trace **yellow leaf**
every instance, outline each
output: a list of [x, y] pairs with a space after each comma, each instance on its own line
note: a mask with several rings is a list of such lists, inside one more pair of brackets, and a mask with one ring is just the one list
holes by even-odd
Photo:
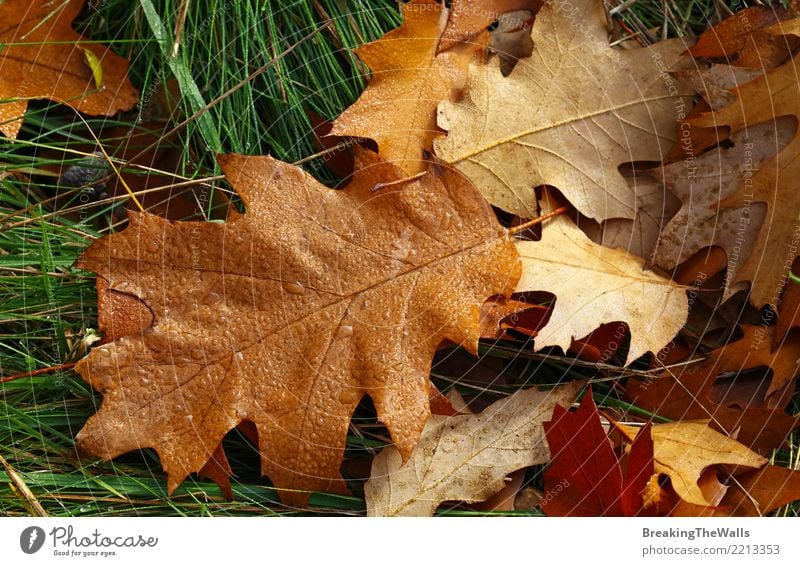
[[[610, 249], [592, 242], [568, 217], [562, 215], [544, 222], [541, 241], [519, 241], [515, 243], [523, 263], [523, 274], [515, 292], [545, 291], [556, 295], [556, 302], [547, 325], [539, 331], [535, 341], [536, 348], [558, 346], [566, 351], [574, 339], [582, 338], [606, 322], [625, 321], [632, 335], [627, 364], [647, 352], [658, 352], [673, 339], [687, 319], [689, 307], [685, 287], [644, 268], [644, 260], [621, 249]], [[549, 194], [545, 193], [544, 210], [552, 209]], [[625, 337], [625, 327], [620, 325], [618, 341]]]
[[90, 68], [92, 72], [96, 88], [99, 90], [103, 87], [103, 69], [101, 61], [98, 58], [89, 48], [81, 48], [83, 51], [86, 63]]
[[[769, 461], [740, 443], [710, 428], [707, 421], [680, 421], [654, 425], [652, 429], [654, 448], [655, 471], [670, 476], [675, 491], [682, 500], [697, 505], [712, 506], [716, 503], [708, 499], [697, 483], [707, 467], [717, 464], [727, 464], [755, 468], [763, 467]], [[639, 428], [627, 425], [616, 424], [617, 428], [630, 439], [634, 439]], [[724, 487], [714, 478], [713, 483], [717, 484], [720, 492]]]

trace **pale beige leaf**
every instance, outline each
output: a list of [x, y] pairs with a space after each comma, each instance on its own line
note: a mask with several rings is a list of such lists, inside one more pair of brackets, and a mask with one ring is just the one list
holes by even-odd
[[[736, 192], [718, 203], [720, 208], [739, 208], [755, 202], [765, 203], [767, 207], [766, 219], [762, 224], [750, 255], [742, 260], [742, 265], [737, 268], [734, 283], [751, 281], [750, 302], [756, 306], [768, 304], [777, 307], [781, 291], [786, 283], [787, 271], [797, 254], [798, 243], [797, 211], [800, 206], [800, 194], [796, 187], [796, 180], [800, 174], [800, 139], [795, 131], [794, 138], [772, 159], [767, 162], [745, 183], [740, 184]], [[736, 101], [713, 112], [709, 112], [691, 120], [691, 125], [703, 128], [726, 126], [731, 132], [747, 129], [758, 123], [773, 121], [782, 116], [792, 116], [795, 120], [800, 114], [800, 84], [797, 79], [799, 70], [797, 57], [778, 67], [768, 70], [761, 76], [734, 89]], [[800, 17], [766, 29], [771, 33], [800, 35]]]
[[[654, 448], [655, 472], [668, 475], [671, 479], [673, 488], [680, 498], [686, 502], [704, 506], [714, 505], [711, 496], [717, 498], [724, 487], [717, 482], [715, 489], [705, 486], [710, 498], [704, 494], [698, 483], [704, 471], [711, 465], [720, 464], [758, 468], [767, 464], [767, 459], [754, 452], [741, 443], [710, 428], [707, 421], [681, 421], [654, 425], [652, 429]], [[616, 426], [629, 438], [634, 438], [639, 428], [620, 424]]]
[[535, 388], [520, 391], [494, 403], [479, 414], [452, 417], [434, 416], [429, 418], [418, 444], [405, 464], [395, 446], [386, 447], [373, 461], [371, 476], [364, 487], [369, 516], [431, 516], [442, 501], [455, 500], [473, 502], [486, 500], [503, 488], [506, 475], [516, 470], [549, 461], [550, 455], [541, 423], [550, 419], [555, 405], [570, 406], [580, 389], [579, 383], [571, 383], [548, 391], [541, 391]]
[[[649, 352], [657, 352], [671, 341], [686, 321], [688, 314], [688, 299], [684, 287], [651, 271], [644, 269], [644, 260], [621, 249], [609, 249], [593, 242], [569, 219], [563, 215], [544, 222], [541, 241], [517, 241], [516, 245], [523, 263], [523, 274], [517, 287], [516, 292], [545, 291], [556, 295], [556, 303], [549, 321], [535, 338], [536, 349], [557, 345], [566, 351], [573, 340], [587, 335], [602, 324], [617, 321], [625, 322], [630, 330], [631, 342], [626, 364]], [[620, 340], [624, 335], [624, 327], [620, 326]]]
[[508, 77], [503, 77], [497, 63], [488, 65], [472, 64], [463, 99], [458, 102], [443, 101], [439, 106], [438, 125], [449, 132], [446, 138], [433, 142], [438, 155], [469, 176], [493, 205], [524, 217], [533, 217], [536, 206], [533, 186], [550, 185], [557, 187], [580, 212], [599, 221], [616, 217], [632, 218], [636, 210], [635, 196], [617, 169], [620, 164], [633, 161], [660, 161], [673, 143], [677, 120], [688, 105], [690, 91], [666, 72], [679, 67], [680, 55], [687, 47], [681, 40], [661, 42], [649, 48], [620, 50], [609, 47], [603, 6], [600, 0], [554, 0], [541, 9], [532, 28], [533, 55], [520, 61]]
[[[668, 269], [680, 264], [702, 248], [709, 246], [719, 246], [725, 250], [728, 260], [727, 282], [735, 281], [737, 270], [751, 253], [766, 213], [766, 204], [762, 202], [751, 202], [736, 208], [715, 208], [719, 202], [735, 193], [741, 186], [752, 182], [753, 176], [781, 150], [795, 136], [796, 124], [792, 117], [782, 117], [775, 121], [757, 124], [733, 134], [730, 139], [734, 146], [720, 146], [698, 158], [670, 164], [652, 172], [682, 201], [683, 206], [665, 227], [660, 236], [653, 255], [653, 263]], [[726, 284], [725, 299], [740, 287]]]
[[524, 10], [519, 10], [501, 15], [497, 21], [497, 26], [490, 32], [489, 49], [498, 55], [502, 74], [506, 76], [511, 72], [519, 59], [530, 56], [533, 48], [529, 22], [533, 22], [533, 17], [530, 11]]
[[637, 210], [633, 219], [612, 218], [600, 224], [589, 222], [580, 224], [581, 229], [595, 242], [611, 248], [622, 248], [635, 255], [642, 257], [650, 257], [661, 231], [667, 223], [680, 209], [681, 203], [674, 195], [665, 189], [663, 183], [643, 172], [627, 172], [624, 176], [634, 192], [637, 205]]

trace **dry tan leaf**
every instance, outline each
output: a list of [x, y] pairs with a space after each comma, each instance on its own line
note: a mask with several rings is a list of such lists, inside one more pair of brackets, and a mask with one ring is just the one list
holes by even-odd
[[447, 22], [440, 45], [440, 50], [451, 49], [456, 43], [472, 40], [487, 28], [504, 13], [524, 10], [535, 14], [542, 6], [544, 0], [453, 0]]
[[[713, 505], [698, 484], [703, 473], [708, 467], [717, 464], [727, 464], [755, 468], [763, 467], [769, 461], [752, 451], [742, 444], [708, 427], [707, 421], [681, 421], [671, 423], [657, 424], [652, 427], [652, 435], [654, 446], [655, 472], [669, 475], [674, 490], [682, 500], [697, 505]], [[707, 487], [707, 491], [712, 492], [715, 499], [719, 497], [724, 488], [715, 478], [711, 479], [706, 476], [704, 484], [715, 483], [714, 489]], [[632, 442], [638, 431], [638, 427], [615, 424]]]
[[94, 242], [80, 263], [106, 280], [110, 289], [141, 299], [153, 313], [153, 327], [95, 349], [75, 367], [104, 397], [101, 408], [78, 434], [78, 444], [87, 452], [107, 459], [143, 447], [155, 448], [167, 473], [170, 492], [209, 461], [227, 432], [244, 421], [255, 423], [264, 472], [282, 492], [284, 502], [303, 504], [310, 490], [344, 490], [339, 471], [350, 417], [363, 396], [369, 394], [401, 455], [409, 456], [429, 415], [429, 371], [435, 350], [445, 338], [476, 352], [480, 330], [479, 309], [489, 296], [511, 293], [519, 276], [519, 261], [513, 245], [476, 189], [451, 168], [434, 165], [423, 178], [371, 191], [377, 182], [395, 182], [406, 176], [400, 169], [363, 150], [357, 154], [359, 172], [345, 189], [337, 191], [324, 187], [300, 169], [268, 157], [224, 156], [220, 161], [227, 178], [244, 199], [248, 212], [226, 223], [171, 222], [146, 213], [132, 214], [129, 228]]
[[378, 40], [358, 48], [355, 53], [371, 69], [371, 78], [368, 86], [359, 99], [335, 120], [330, 135], [370, 138], [376, 141], [382, 157], [395, 163], [410, 175], [425, 170], [423, 151], [432, 149], [433, 138], [441, 135], [436, 125], [436, 109], [439, 101], [449, 99], [453, 90], [463, 83], [466, 66], [474, 50], [467, 46], [460, 50], [436, 54], [445, 17], [440, 3], [424, 0], [413, 0], [403, 7], [404, 20], [402, 25]]
[[[683, 206], [664, 228], [659, 237], [652, 259], [654, 263], [666, 269], [672, 269], [706, 246], [720, 246], [727, 254], [729, 267], [726, 282], [735, 280], [737, 269], [751, 253], [759, 230], [764, 220], [767, 206], [762, 202], [753, 203], [739, 208], [717, 209], [716, 204], [734, 193], [747, 182], [795, 136], [796, 122], [792, 117], [781, 117], [777, 121], [757, 124], [732, 135], [730, 139], [734, 146], [719, 147], [697, 158], [667, 165], [662, 168], [653, 170], [652, 174], [663, 181], [666, 187], [680, 199]], [[726, 285], [724, 298], [728, 298], [744, 284], [734, 286]]]
[[[83, 6], [83, 0], [68, 0], [61, 2], [42, 0], [8, 0], [0, 4], [0, 46], [0, 99], [21, 99], [0, 103], [0, 132], [11, 139], [17, 137], [29, 98], [45, 98], [65, 103], [82, 112], [94, 115], [111, 115], [131, 108], [138, 102], [138, 94], [127, 77], [128, 62], [98, 43], [87, 42], [70, 27]], [[86, 52], [90, 52], [103, 69], [103, 85], [98, 90], [91, 67], [86, 62]]]
[[492, 204], [523, 217], [533, 217], [536, 206], [533, 186], [555, 185], [582, 214], [600, 221], [615, 217], [633, 218], [637, 206], [635, 196], [617, 168], [620, 164], [633, 161], [660, 161], [671, 145], [680, 113], [675, 109], [689, 104], [689, 90], [667, 74], [677, 63], [686, 46], [680, 41], [661, 42], [647, 49], [617, 50], [608, 46], [603, 3], [598, 0], [554, 0], [541, 9], [531, 30], [535, 47], [531, 57], [520, 61], [508, 77], [503, 77], [497, 64], [471, 65], [463, 99], [457, 103], [446, 101], [440, 103], [438, 125], [449, 132], [446, 138], [433, 142], [437, 154], [470, 177]]
[[403, 463], [400, 452], [394, 447], [385, 448], [373, 461], [371, 477], [364, 487], [369, 516], [431, 516], [442, 502], [452, 500], [471, 502], [484, 501], [504, 488], [504, 479], [510, 472], [533, 465], [548, 462], [550, 454], [544, 435], [543, 422], [550, 419], [556, 405], [570, 406], [581, 387], [579, 383], [571, 383], [548, 391], [540, 391], [535, 388], [520, 391], [491, 405], [479, 414], [450, 417], [431, 416], [426, 425], [418, 445], [407, 462]]
[[[720, 208], [742, 208], [757, 202], [767, 203], [767, 216], [759, 231], [751, 254], [735, 270], [737, 275], [729, 283], [751, 282], [751, 302], [757, 306], [768, 304], [777, 306], [781, 290], [785, 284], [787, 271], [798, 254], [798, 235], [796, 210], [800, 209], [800, 193], [796, 190], [795, 181], [800, 175], [800, 138], [795, 130], [795, 136], [773, 159], [763, 164], [760, 170], [746, 183], [742, 183], [736, 192], [718, 203]], [[799, 70], [796, 58], [777, 68], [768, 70], [766, 74], [735, 89], [736, 101], [716, 111], [707, 113], [690, 121], [693, 125], [706, 128], [725, 126], [736, 132], [760, 123], [774, 121], [781, 116], [800, 117], [800, 84], [797, 80]], [[773, 33], [790, 33], [800, 36], [800, 18], [765, 29]]]
[[664, 188], [663, 184], [644, 172], [626, 171], [624, 175], [635, 195], [637, 211], [633, 219], [612, 218], [602, 223], [587, 222], [581, 223], [580, 227], [592, 240], [608, 248], [622, 248], [634, 255], [646, 258], [650, 257], [661, 231], [668, 221], [676, 214], [680, 207], [680, 201]]
[[519, 10], [501, 15], [497, 21], [497, 27], [490, 32], [489, 49], [498, 55], [502, 74], [506, 76], [511, 72], [519, 59], [530, 56], [533, 49], [533, 44], [531, 36], [531, 27], [534, 20], [531, 12], [524, 10]]
[[[549, 321], [536, 337], [535, 343], [536, 349], [548, 346], [558, 346], [567, 351], [574, 338], [582, 338], [604, 323], [618, 321], [626, 323], [631, 333], [631, 343], [627, 360], [627, 364], [648, 352], [657, 352], [671, 341], [684, 324], [688, 315], [688, 302], [686, 288], [645, 269], [643, 260], [621, 249], [609, 249], [592, 242], [572, 221], [563, 215], [544, 222], [541, 241], [521, 241], [516, 243], [523, 265], [523, 273], [516, 292], [545, 291], [556, 294], [556, 303]], [[623, 338], [625, 329], [621, 329], [619, 339]]]

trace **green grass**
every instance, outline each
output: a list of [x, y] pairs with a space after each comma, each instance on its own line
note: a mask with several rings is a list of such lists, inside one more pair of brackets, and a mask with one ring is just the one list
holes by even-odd
[[[172, 119], [159, 127], [159, 145], [173, 149], [176, 166], [163, 172], [165, 184], [191, 181], [212, 193], [202, 211], [208, 219], [215, 214], [215, 192], [230, 193], [219, 177], [214, 152], [267, 153], [293, 163], [317, 154], [309, 110], [330, 121], [355, 100], [365, 85], [361, 68], [349, 49], [381, 36], [401, 20], [393, 0], [304, 1], [193, 0], [182, 21], [179, 0], [107, 0], [84, 12], [77, 27], [131, 60], [130, 76], [144, 98], [141, 108], [113, 118], [76, 120], [74, 113], [54, 103], [32, 103], [17, 143], [0, 143], [0, 377], [74, 362], [83, 356], [97, 326], [94, 278], [72, 266], [80, 253], [94, 239], [120, 225], [125, 195], [86, 201], [86, 191], [65, 185], [58, 177], [65, 166], [93, 167], [94, 133], [108, 149], [119, 145], [119, 130], [141, 132], [152, 128], [153, 104], [163, 98]], [[0, 515], [30, 515], [36, 509], [10, 475], [15, 474], [47, 514], [55, 516], [142, 515], [363, 514], [362, 483], [353, 471], [353, 497], [313, 494], [307, 511], [282, 508], [270, 484], [258, 474], [257, 455], [247, 440], [233, 432], [225, 442], [235, 472], [234, 501], [226, 503], [215, 484], [191, 477], [169, 498], [158, 458], [148, 449], [107, 462], [82, 458], [75, 453], [74, 436], [101, 400], [71, 369], [0, 384], [0, 454], [11, 469], [0, 468]], [[468, 395], [481, 394], [488, 402], [522, 385], [590, 377], [590, 370], [563, 360], [485, 345], [483, 364], [504, 374], [506, 381], [496, 387], [471, 387], [457, 375], [434, 373], [437, 384], [443, 389], [455, 385]], [[715, 5], [714, 0], [666, 3], [674, 10], [666, 17], [661, 1], [643, 0], [622, 15], [630, 27], [660, 28], [666, 20], [669, 36], [702, 30]], [[348, 440], [347, 461], [355, 467], [387, 442], [384, 430], [374, 424], [374, 409], [366, 403], [358, 412]], [[607, 394], [613, 391], [607, 382], [595, 384], [596, 395], [622, 410], [631, 409]], [[310, 162], [308, 168], [324, 182], [336, 183], [335, 174]], [[798, 439], [793, 439], [792, 449], [776, 456], [798, 467]], [[176, 27], [182, 28], [177, 54], [173, 57]], [[444, 513], [470, 515], [470, 510], [455, 508]]]

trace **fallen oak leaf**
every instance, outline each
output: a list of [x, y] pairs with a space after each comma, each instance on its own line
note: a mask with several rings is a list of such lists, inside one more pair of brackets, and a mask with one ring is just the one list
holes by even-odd
[[[648, 430], [643, 430], [634, 442], [635, 458], [629, 463], [627, 475], [624, 479], [622, 469], [606, 432], [600, 422], [600, 416], [589, 389], [575, 412], [569, 412], [561, 406], [555, 407], [552, 419], [544, 424], [546, 437], [553, 458], [543, 474], [545, 494], [540, 506], [546, 514], [553, 516], [619, 516], [635, 514], [643, 504], [640, 495], [653, 472], [652, 445]], [[649, 442], [650, 459], [641, 448]]]
[[[793, 181], [800, 173], [800, 138], [795, 130], [794, 136], [775, 158], [764, 164], [748, 183], [742, 184], [736, 192], [718, 203], [719, 208], [740, 208], [754, 202], [762, 202], [767, 204], [767, 219], [762, 225], [753, 248], [758, 253], [751, 253], [742, 263], [731, 283], [751, 282], [751, 302], [757, 306], [768, 305], [777, 306], [780, 290], [785, 286], [787, 262], [790, 266], [797, 255], [796, 224], [793, 215], [785, 212], [796, 210], [800, 204], [800, 197], [794, 187]], [[704, 128], [725, 126], [733, 133], [759, 123], [775, 121], [780, 116], [800, 116], [800, 86], [797, 81], [797, 59], [792, 59], [778, 68], [770, 69], [762, 76], [734, 89], [736, 100], [727, 106], [691, 119], [689, 123]], [[768, 33], [800, 35], [800, 17], [765, 29]]]
[[[707, 421], [681, 421], [653, 425], [651, 430], [654, 450], [654, 466], [656, 473], [663, 473], [670, 477], [673, 489], [682, 500], [697, 505], [712, 505], [707, 496], [700, 488], [698, 483], [704, 471], [710, 466], [718, 464], [727, 464], [755, 468], [763, 467], [769, 461], [752, 451], [742, 444], [710, 428]], [[631, 442], [636, 436], [640, 427], [614, 423], [616, 428], [622, 432]], [[720, 489], [725, 488], [714, 478]]]
[[698, 38], [696, 44], [688, 50], [693, 57], [701, 57], [713, 59], [718, 58], [729, 64], [740, 67], [762, 69], [776, 67], [785, 61], [790, 55], [797, 43], [793, 38], [780, 38], [768, 33], [764, 29], [788, 17], [788, 12], [782, 8], [771, 6], [752, 6], [740, 11], [707, 30]]
[[644, 171], [630, 170], [622, 173], [634, 192], [636, 203], [636, 213], [633, 219], [612, 218], [601, 223], [589, 222], [581, 222], [581, 229], [595, 242], [609, 248], [623, 248], [633, 255], [645, 258], [649, 258], [663, 228], [680, 208], [680, 202], [670, 191], [665, 191], [663, 185]]
[[446, 25], [443, 32], [439, 47], [440, 52], [449, 49], [458, 43], [472, 41], [505, 13], [519, 11], [527, 11], [533, 14], [537, 13], [544, 3], [544, 0], [453, 0], [451, 4]]
[[[3, 23], [0, 40], [0, 100], [11, 100], [0, 104], [0, 132], [12, 139], [17, 137], [30, 98], [45, 98], [65, 103], [79, 111], [94, 115], [112, 115], [123, 110], [129, 110], [137, 103], [139, 96], [127, 77], [128, 62], [97, 43], [87, 42], [70, 27], [85, 2], [81, 0], [68, 0], [55, 4], [46, 0], [8, 0], [0, 4], [0, 19]], [[97, 89], [93, 70], [86, 60], [85, 52], [90, 52], [103, 71], [103, 88]]]
[[521, 469], [507, 475], [504, 479], [504, 487], [492, 497], [486, 500], [469, 505], [470, 510], [484, 512], [513, 511], [517, 510], [515, 504], [516, 499], [523, 485], [525, 478], [525, 470]]
[[549, 453], [542, 425], [552, 414], [554, 406], [571, 404], [580, 389], [580, 383], [570, 383], [548, 391], [541, 391], [536, 388], [521, 390], [492, 404], [479, 414], [450, 417], [433, 416], [428, 420], [419, 442], [406, 463], [395, 446], [387, 447], [375, 457], [370, 478], [365, 485], [368, 516], [431, 516], [442, 502], [452, 500], [471, 502], [483, 501], [502, 490], [505, 478], [510, 472], [548, 461]]
[[689, 103], [690, 92], [665, 73], [677, 64], [685, 47], [682, 41], [664, 41], [646, 49], [618, 50], [609, 48], [603, 3], [598, 0], [555, 0], [546, 4], [539, 12], [531, 30], [535, 49], [530, 57], [519, 61], [508, 77], [503, 77], [498, 64], [471, 64], [463, 98], [458, 102], [443, 101], [439, 106], [438, 126], [448, 131], [447, 137], [434, 141], [436, 154], [469, 176], [493, 205], [527, 219], [536, 215], [535, 185], [555, 186], [582, 214], [600, 221], [614, 217], [633, 218], [636, 211], [635, 195], [618, 170], [620, 164], [633, 161], [660, 161], [671, 145], [676, 125], [675, 105]]
[[[350, 417], [363, 395], [368, 394], [402, 455], [409, 456], [429, 415], [429, 370], [437, 345], [446, 339], [476, 352], [479, 335], [479, 308], [489, 296], [510, 294], [519, 276], [519, 261], [514, 246], [476, 190], [456, 171], [436, 164], [420, 179], [408, 181], [397, 167], [364, 150], [357, 150], [358, 171], [348, 187], [339, 191], [326, 188], [298, 168], [267, 157], [224, 156], [219, 159], [227, 178], [242, 196], [248, 211], [226, 223], [171, 222], [146, 213], [131, 213], [128, 229], [96, 241], [83, 255], [80, 265], [99, 274], [115, 289], [141, 299], [154, 313], [153, 328], [95, 349], [75, 369], [104, 396], [103, 405], [78, 434], [78, 445], [86, 452], [108, 459], [141, 447], [154, 447], [168, 476], [169, 492], [209, 461], [227, 432], [246, 420], [256, 424], [263, 473], [271, 478], [286, 503], [305, 504], [309, 490], [344, 491], [339, 471]], [[378, 182], [386, 188], [373, 193]]]
[[760, 469], [740, 471], [734, 476], [724, 497], [717, 507], [702, 507], [680, 502], [673, 512], [673, 516], [763, 516], [800, 499], [800, 471], [779, 466], [767, 465]]
[[702, 67], [673, 72], [674, 77], [692, 87], [708, 104], [710, 110], [717, 110], [732, 102], [736, 98], [730, 91], [738, 86], [759, 78], [765, 72], [763, 68], [744, 68], [721, 64], [713, 64], [706, 68]]
[[654, 462], [654, 447], [652, 435], [652, 423], [647, 423], [639, 432], [627, 449], [626, 459], [620, 464], [624, 466], [623, 483], [621, 497], [621, 507], [624, 516], [658, 516], [664, 514], [659, 504], [662, 493], [659, 483], [659, 475], [655, 473]]
[[[784, 289], [778, 307], [778, 317], [774, 334], [772, 347], [773, 351], [780, 347], [782, 343], [786, 340], [790, 331], [794, 328], [800, 327], [800, 284], [790, 277], [790, 282]], [[800, 273], [800, 260], [796, 258], [791, 269], [792, 274]]]
[[[548, 323], [537, 333], [536, 349], [557, 345], [566, 351], [574, 339], [586, 336], [606, 322], [623, 321], [631, 332], [631, 341], [626, 364], [636, 359], [648, 351], [657, 352], [672, 340], [682, 327], [688, 315], [688, 300], [685, 287], [644, 269], [644, 261], [621, 249], [609, 249], [594, 243], [569, 219], [562, 214], [544, 223], [541, 241], [517, 241], [516, 245], [522, 259], [523, 273], [516, 292], [545, 291], [556, 294], [556, 302]], [[552, 203], [550, 195], [545, 193], [545, 203]], [[619, 339], [623, 338], [625, 329], [621, 327]], [[545, 204], [545, 210], [550, 210], [554, 205]]]
[[519, 59], [530, 56], [533, 49], [533, 43], [531, 38], [530, 29], [534, 19], [530, 11], [522, 10], [506, 13], [500, 16], [494, 28], [490, 32], [488, 50], [496, 54], [500, 61], [501, 73], [506, 76], [511, 72]]
[[[789, 117], [782, 117], [775, 121], [758, 124], [733, 134], [730, 139], [732, 146], [719, 147], [696, 158], [668, 165], [652, 170], [652, 174], [681, 200], [682, 207], [663, 229], [654, 250], [652, 262], [666, 269], [672, 269], [703, 248], [718, 245], [726, 251], [729, 266], [725, 283], [735, 280], [737, 268], [749, 255], [765, 217], [767, 207], [765, 203], [753, 203], [737, 208], [716, 209], [716, 204], [734, 193], [776, 155], [794, 136], [797, 124]], [[726, 284], [724, 299], [739, 289]]]
[[746, 370], [761, 367], [769, 367], [772, 372], [771, 382], [788, 384], [797, 373], [796, 361], [800, 356], [800, 340], [785, 343], [783, 352], [771, 352], [773, 328], [743, 325], [744, 337], [711, 352], [705, 361], [686, 366], [681, 373], [671, 369], [651, 379], [628, 379], [625, 398], [638, 407], [670, 419], [711, 419], [712, 425], [729, 434], [739, 431], [736, 439], [761, 454], [768, 454], [781, 444], [797, 425], [797, 419], [785, 413], [782, 408], [787, 404], [792, 392], [787, 386], [781, 391], [775, 389], [772, 398], [753, 399], [747, 406], [729, 405], [713, 391], [719, 375], [727, 372], [739, 374]]
[[[520, 319], [531, 320], [532, 315], [537, 322], [534, 326], [538, 327], [544, 323], [548, 311], [547, 307], [528, 303], [512, 299], [506, 299], [502, 297], [494, 297], [481, 307], [481, 337], [488, 339], [499, 339], [506, 336], [506, 329], [515, 327]], [[523, 315], [528, 311], [531, 311], [527, 315]], [[508, 323], [504, 321], [511, 319]]]
[[422, 152], [432, 149], [433, 139], [441, 134], [436, 127], [436, 109], [439, 101], [450, 98], [453, 92], [463, 80], [466, 65], [474, 50], [468, 48], [437, 54], [445, 14], [440, 3], [426, 0], [413, 0], [403, 6], [404, 21], [402, 25], [378, 40], [358, 48], [355, 53], [372, 71], [368, 86], [355, 103], [344, 111], [334, 122], [330, 135], [368, 138], [376, 141], [382, 157], [395, 163], [410, 175], [423, 171], [426, 165]]

